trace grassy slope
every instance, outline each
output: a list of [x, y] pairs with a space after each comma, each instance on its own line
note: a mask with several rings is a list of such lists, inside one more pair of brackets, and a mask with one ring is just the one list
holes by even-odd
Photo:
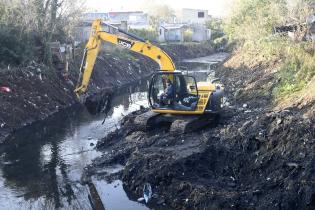
[[[236, 94], [236, 99], [244, 97], [251, 100], [255, 100], [259, 103], [267, 103], [271, 109], [277, 110], [292, 107], [302, 109], [307, 113], [315, 105], [315, 93], [314, 89], [315, 77], [315, 59], [309, 49], [311, 43], [295, 43], [288, 41], [278, 40], [278, 42], [270, 43], [265, 43], [260, 46], [256, 46], [256, 49], [244, 47], [234, 52], [230, 59], [225, 63], [225, 67], [231, 70], [238, 79], [237, 83], [243, 83], [243, 89]], [[239, 76], [236, 75], [239, 71]]]

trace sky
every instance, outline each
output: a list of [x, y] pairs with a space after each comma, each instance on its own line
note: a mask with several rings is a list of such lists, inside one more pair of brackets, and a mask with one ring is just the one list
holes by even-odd
[[227, 12], [230, 4], [232, 0], [86, 0], [86, 5], [90, 10], [102, 12], [111, 11], [123, 11], [138, 10], [142, 10], [149, 5], [160, 4], [165, 4], [171, 6], [175, 10], [179, 10], [183, 8], [204, 9], [208, 10], [210, 15], [220, 17], [224, 16]]

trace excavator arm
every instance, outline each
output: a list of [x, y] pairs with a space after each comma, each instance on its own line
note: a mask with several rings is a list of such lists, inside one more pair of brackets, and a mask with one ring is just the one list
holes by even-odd
[[[150, 58], [156, 62], [159, 66], [160, 70], [172, 72], [175, 70], [175, 66], [171, 58], [163, 50], [147, 41], [144, 40], [134, 35], [115, 27], [108, 24], [103, 23], [101, 19], [98, 19], [93, 22], [92, 26], [92, 30], [87, 44], [85, 49], [83, 58], [80, 69], [80, 74], [76, 89], [75, 90], [76, 95], [80, 98], [81, 95], [86, 92], [94, 66], [97, 57], [100, 50], [102, 41], [107, 42], [124, 47], [124, 48], [143, 55]], [[128, 36], [129, 38], [122, 36], [117, 35], [110, 30], [117, 31]], [[102, 28], [103, 25], [107, 26], [109, 30], [107, 31], [103, 31]]]

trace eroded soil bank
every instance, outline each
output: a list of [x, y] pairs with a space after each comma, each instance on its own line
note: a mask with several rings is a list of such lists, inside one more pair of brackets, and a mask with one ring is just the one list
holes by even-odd
[[[8, 93], [0, 92], [0, 144], [3, 143], [8, 136], [21, 128], [36, 122], [43, 120], [57, 112], [78, 103], [73, 92], [74, 86], [62, 77], [62, 72], [56, 70], [52, 70], [40, 64], [31, 61], [28, 65], [21, 67], [9, 67], [0, 71], [0, 86], [9, 87], [12, 92]], [[128, 84], [150, 75], [158, 66], [148, 59], [136, 54], [124, 51], [113, 53], [108, 51], [99, 55], [92, 77], [89, 89], [89, 95], [112, 93], [115, 88]], [[209, 45], [191, 44], [189, 45], [176, 45], [162, 46], [173, 58], [176, 61], [187, 58], [203, 56], [208, 55], [214, 52]], [[76, 63], [71, 64], [71, 73], [70, 78], [73, 84], [76, 84], [81, 57], [79, 56]]]
[[[143, 196], [143, 185], [149, 182], [153, 189], [154, 196], [148, 205], [155, 209], [315, 209], [315, 132], [314, 101], [310, 98], [304, 99], [300, 97], [295, 100], [288, 101], [284, 104], [274, 103], [271, 92], [272, 86], [277, 80], [274, 70], [278, 61], [267, 63], [254, 62], [250, 64], [243, 63], [241, 58], [237, 54], [231, 56], [224, 64], [217, 69], [216, 76], [220, 78], [224, 84], [229, 101], [224, 108], [220, 121], [198, 132], [171, 137], [166, 128], [160, 127], [149, 132], [144, 132], [136, 128], [133, 124], [135, 116], [148, 110], [141, 110], [130, 115], [123, 120], [122, 127], [101, 140], [96, 147], [105, 154], [96, 160], [86, 171], [83, 181], [93, 174], [102, 179], [123, 179], [124, 188], [131, 192], [135, 199]], [[103, 167], [119, 163], [125, 165], [124, 170], [114, 175], [108, 176], [101, 172]]]

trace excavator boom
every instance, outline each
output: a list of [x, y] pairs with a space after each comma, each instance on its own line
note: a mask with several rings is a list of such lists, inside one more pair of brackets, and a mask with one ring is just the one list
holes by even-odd
[[[83, 59], [81, 65], [79, 78], [75, 92], [79, 99], [81, 95], [86, 92], [90, 79], [96, 59], [101, 47], [101, 42], [104, 41], [109, 42], [113, 44], [121, 46], [129, 50], [143, 55], [150, 58], [156, 62], [159, 66], [160, 70], [173, 72], [175, 70], [175, 66], [172, 60], [163, 50], [147, 41], [144, 40], [134, 35], [115, 27], [108, 24], [103, 23], [101, 19], [98, 19], [93, 22], [91, 34], [85, 49]], [[134, 39], [130, 39], [123, 36], [121, 36], [109, 31], [119, 32]], [[107, 32], [102, 29], [104, 25], [108, 30]]]

